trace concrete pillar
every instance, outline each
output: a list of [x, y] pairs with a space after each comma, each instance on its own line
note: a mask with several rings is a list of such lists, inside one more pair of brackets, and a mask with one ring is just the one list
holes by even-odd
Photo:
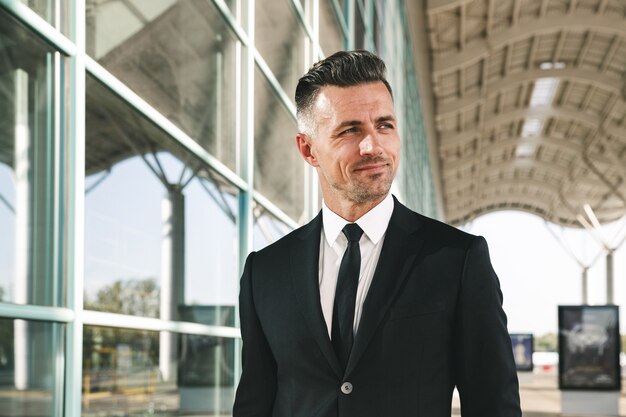
[[[184, 303], [184, 292], [185, 270], [184, 264], [185, 248], [185, 207], [184, 196], [180, 187], [169, 185], [167, 194], [162, 201], [162, 239], [161, 262], [160, 311], [160, 318], [164, 320], [179, 320], [179, 305]], [[160, 332], [160, 343], [159, 364], [161, 375], [164, 381], [173, 381], [177, 375], [178, 335], [170, 332]]]

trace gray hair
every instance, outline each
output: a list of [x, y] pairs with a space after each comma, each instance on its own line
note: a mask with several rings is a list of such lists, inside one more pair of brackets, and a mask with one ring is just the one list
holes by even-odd
[[386, 78], [386, 67], [384, 62], [377, 56], [369, 51], [361, 50], [354, 51], [340, 51], [313, 65], [305, 75], [300, 78], [296, 88], [295, 97], [297, 113], [298, 127], [300, 131], [309, 135], [313, 134], [313, 126], [311, 126], [311, 110], [322, 87], [327, 86], [348, 87], [371, 82], [383, 82], [393, 99], [392, 89]]

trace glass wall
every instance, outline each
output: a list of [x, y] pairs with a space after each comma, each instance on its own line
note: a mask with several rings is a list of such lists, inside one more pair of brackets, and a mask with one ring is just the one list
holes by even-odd
[[[234, 369], [235, 347], [233, 339], [202, 335], [178, 334], [140, 330], [87, 326], [84, 332], [83, 359], [82, 416], [155, 415], [167, 416], [188, 415], [225, 416], [231, 413], [234, 396], [235, 373]], [[174, 361], [169, 362], [163, 358], [164, 345], [172, 338], [181, 350]]]
[[61, 201], [63, 197], [59, 186], [63, 173], [56, 174], [60, 167], [62, 123], [59, 114], [64, 101], [56, 85], [65, 76], [64, 57], [5, 12], [0, 12], [0, 128], [0, 301], [13, 303], [58, 306], [63, 304], [63, 282], [58, 272], [60, 255], [54, 241], [58, 238], [59, 222], [63, 215]]
[[[355, 45], [379, 52], [386, 60], [400, 115], [413, 118], [404, 125], [405, 149], [426, 155], [419, 111], [411, 103], [417, 93], [409, 80], [414, 76], [409, 49], [395, 47], [408, 42], [403, 0], [319, 0], [223, 1], [211, 0], [0, 0], [0, 409], [12, 416], [230, 415], [241, 364], [237, 305], [239, 278], [247, 254], [271, 244], [318, 213], [320, 200], [315, 171], [302, 161], [295, 146], [296, 126], [294, 96], [297, 79], [319, 58]], [[399, 192], [420, 192], [422, 196], [404, 196], [405, 201], [428, 201], [427, 159], [412, 167], [415, 155], [398, 178]], [[408, 176], [420, 174], [420, 184], [415, 187]]]
[[60, 324], [14, 319], [0, 318], [0, 411], [0, 415], [13, 416], [43, 416], [62, 415], [63, 379], [64, 326]]

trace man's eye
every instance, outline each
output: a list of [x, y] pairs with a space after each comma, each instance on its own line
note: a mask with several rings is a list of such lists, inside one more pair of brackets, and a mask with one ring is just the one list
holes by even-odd
[[380, 128], [385, 129], [394, 129], [394, 125], [393, 125], [389, 123], [385, 123], [385, 124], [380, 125]]
[[341, 136], [352, 133], [356, 132], [356, 128], [353, 127], [342, 131], [341, 131], [339, 135]]

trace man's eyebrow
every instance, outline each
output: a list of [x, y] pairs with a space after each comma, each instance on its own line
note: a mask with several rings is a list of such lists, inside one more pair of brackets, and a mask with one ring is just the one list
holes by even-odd
[[342, 129], [340, 128], [351, 126], [355, 126], [363, 124], [363, 122], [358, 120], [347, 120], [349, 121], [344, 121], [339, 124], [336, 128], [335, 130]]
[[[348, 120], [340, 123], [335, 129], [336, 130], [343, 128], [343, 127], [354, 126], [362, 125], [363, 123], [362, 121], [358, 120]], [[374, 121], [377, 123], [388, 121], [392, 121], [395, 122], [396, 120], [394, 116], [392, 115], [386, 115], [378, 118]]]
[[391, 121], [395, 122], [396, 120], [394, 116], [390, 115], [385, 115], [387, 116], [382, 116], [376, 119], [376, 123], [384, 122], [387, 121]]

